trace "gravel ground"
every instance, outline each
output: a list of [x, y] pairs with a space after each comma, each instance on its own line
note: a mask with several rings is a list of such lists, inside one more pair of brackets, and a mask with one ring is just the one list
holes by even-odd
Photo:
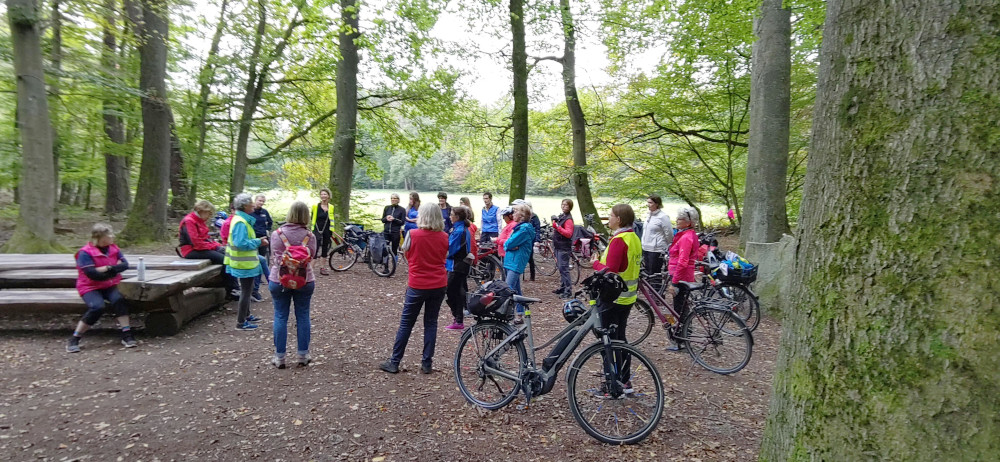
[[[235, 332], [235, 302], [201, 316], [174, 337], [150, 337], [138, 329], [139, 348], [123, 349], [110, 317], [84, 338], [82, 353], [66, 354], [63, 348], [77, 317], [5, 317], [0, 333], [0, 460], [374, 460], [756, 460], [766, 415], [781, 326], [766, 316], [755, 334], [754, 356], [747, 368], [731, 377], [713, 374], [693, 363], [688, 355], [665, 352], [666, 337], [659, 328], [640, 347], [658, 364], [667, 393], [666, 409], [657, 430], [639, 446], [606, 446], [589, 437], [571, 416], [562, 375], [553, 391], [520, 410], [516, 403], [498, 411], [483, 411], [464, 402], [450, 367], [460, 333], [443, 329], [451, 320], [446, 305], [442, 309], [433, 375], [419, 374], [422, 327], [418, 321], [399, 375], [389, 375], [376, 368], [390, 353], [405, 291], [405, 273], [378, 279], [361, 263], [349, 271], [320, 277], [312, 304], [312, 365], [278, 370], [268, 363], [273, 350], [271, 298], [253, 305], [253, 313], [265, 319], [255, 332]], [[534, 309], [535, 338], [538, 346], [564, 326], [560, 302], [548, 292], [558, 284], [556, 277], [542, 277], [524, 284], [525, 294], [544, 299]], [[291, 323], [288, 349], [294, 353], [295, 333]]]

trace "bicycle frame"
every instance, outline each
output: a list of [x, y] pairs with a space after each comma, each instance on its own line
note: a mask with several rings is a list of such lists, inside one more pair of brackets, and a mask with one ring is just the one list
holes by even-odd
[[[672, 306], [672, 304], [667, 302], [664, 297], [659, 294], [644, 278], [640, 278], [638, 288], [649, 304], [655, 315], [659, 318], [660, 322], [666, 326], [672, 326], [678, 324], [682, 321], [679, 315]], [[673, 322], [664, 314], [661, 308], [664, 308], [672, 316]]]
[[[525, 311], [525, 323], [483, 356], [490, 357], [507, 348], [513, 343], [524, 340], [527, 344], [528, 363], [526, 369], [515, 375], [503, 370], [495, 369], [486, 364], [482, 367], [487, 373], [505, 378], [515, 382], [526, 397], [526, 402], [530, 403], [531, 397], [536, 394], [541, 395], [549, 391], [562, 366], [569, 360], [570, 356], [583, 342], [584, 337], [591, 332], [599, 332], [600, 324], [600, 317], [596, 306], [592, 307], [585, 316], [581, 316], [537, 349], [543, 348], [561, 339], [575, 328], [579, 328], [571, 341], [549, 368], [539, 368], [535, 361], [536, 357], [531, 325], [531, 317], [530, 304]], [[537, 378], [541, 388], [534, 390], [524, 382], [528, 378]], [[601, 337], [606, 346], [610, 349], [610, 338], [606, 333], [602, 333]]]

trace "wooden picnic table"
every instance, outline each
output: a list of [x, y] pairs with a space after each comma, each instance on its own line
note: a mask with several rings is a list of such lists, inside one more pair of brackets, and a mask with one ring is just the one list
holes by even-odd
[[[146, 325], [150, 332], [174, 335], [185, 322], [209, 309], [224, 303], [225, 295], [221, 265], [212, 265], [209, 260], [186, 260], [173, 256], [153, 255], [126, 255], [131, 268], [122, 274], [123, 278], [118, 288], [129, 303], [131, 312], [147, 312]], [[82, 313], [86, 308], [75, 288], [77, 272], [72, 254], [0, 254], [0, 313]], [[146, 276], [143, 281], [138, 281], [136, 267], [140, 256], [145, 260]]]

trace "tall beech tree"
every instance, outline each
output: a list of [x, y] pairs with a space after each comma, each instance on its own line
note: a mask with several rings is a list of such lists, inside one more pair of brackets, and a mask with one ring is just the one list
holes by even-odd
[[791, 33], [790, 10], [782, 8], [782, 0], [763, 0], [760, 9], [760, 17], [755, 21], [754, 30], [757, 39], [753, 46], [750, 105], [750, 129], [744, 202], [740, 238], [742, 244], [749, 242], [777, 242], [784, 233], [790, 232], [786, 211], [786, 183], [789, 148], [791, 81]]
[[52, 130], [43, 71], [40, 26], [41, 19], [37, 3], [33, 0], [6, 0], [7, 12], [13, 46], [14, 69], [17, 85], [17, 124], [20, 134], [22, 156], [19, 189], [20, 204], [17, 224], [13, 235], [3, 247], [3, 251], [9, 253], [47, 253], [61, 250], [54, 240], [54, 215], [55, 191], [52, 185], [54, 174]]
[[916, 0], [908, 2], [872, 2], [861, 0], [828, 1], [812, 137], [793, 280], [793, 309], [784, 321], [770, 409], [762, 447], [761, 460], [995, 460], [1000, 452], [1000, 347], [997, 334], [1000, 305], [995, 300], [1000, 284], [991, 274], [1000, 259], [1000, 156], [996, 156], [1000, 133], [1000, 0]]
[[336, 221], [343, 222], [349, 217], [351, 184], [353, 179], [357, 132], [358, 94], [357, 74], [359, 65], [358, 40], [360, 36], [360, 6], [358, 0], [340, 0], [341, 20], [338, 38], [338, 48], [340, 55], [336, 69], [336, 94], [337, 98], [336, 117], [336, 128], [332, 156], [330, 164], [330, 186]]
[[[122, 111], [118, 99], [106, 91], [102, 104], [104, 127], [108, 142], [104, 143], [105, 177], [105, 212], [111, 215], [123, 213], [131, 207], [131, 196], [129, 185], [128, 154], [124, 147], [126, 140], [125, 126], [121, 116]], [[116, 0], [104, 0], [104, 21], [102, 28], [103, 47], [101, 53], [101, 60], [103, 76], [107, 81], [112, 81], [118, 72], [118, 33], [116, 29], [118, 4]]]
[[528, 117], [529, 113], [528, 102], [528, 89], [527, 84], [528, 74], [524, 12], [524, 0], [509, 0], [510, 27], [513, 39], [512, 44], [511, 62], [513, 74], [513, 83], [512, 88], [514, 104], [512, 115], [512, 131], [513, 135], [511, 173], [509, 195], [511, 200], [525, 197], [527, 185], [528, 152], [529, 144]]
[[166, 0], [143, 0], [141, 26], [137, 31], [140, 36], [140, 84], [143, 127], [143, 150], [139, 181], [134, 203], [122, 234], [122, 241], [137, 242], [166, 239], [168, 235], [166, 223], [167, 216], [171, 147], [171, 123], [165, 81], [166, 74], [168, 27]]

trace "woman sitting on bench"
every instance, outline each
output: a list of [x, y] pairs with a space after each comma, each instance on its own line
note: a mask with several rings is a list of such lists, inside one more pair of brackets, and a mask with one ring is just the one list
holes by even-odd
[[120, 274], [128, 268], [128, 262], [114, 242], [113, 230], [109, 225], [98, 223], [92, 227], [92, 240], [75, 254], [78, 276], [76, 287], [87, 307], [87, 311], [79, 322], [66, 348], [67, 352], [74, 353], [80, 351], [79, 343], [83, 334], [97, 323], [105, 309], [106, 300], [117, 317], [121, 330], [121, 343], [127, 348], [134, 348], [137, 344], [130, 330], [130, 322], [127, 304], [116, 287], [122, 278]]
[[[224, 265], [224, 245], [210, 238], [207, 222], [215, 216], [215, 206], [207, 200], [199, 200], [195, 205], [192, 212], [186, 215], [180, 222], [178, 236], [179, 241], [178, 252], [181, 257], [187, 259], [206, 259], [217, 265]], [[222, 273], [226, 281], [226, 286], [230, 298], [238, 298], [239, 290], [238, 282], [234, 278], [227, 274], [223, 268]]]

